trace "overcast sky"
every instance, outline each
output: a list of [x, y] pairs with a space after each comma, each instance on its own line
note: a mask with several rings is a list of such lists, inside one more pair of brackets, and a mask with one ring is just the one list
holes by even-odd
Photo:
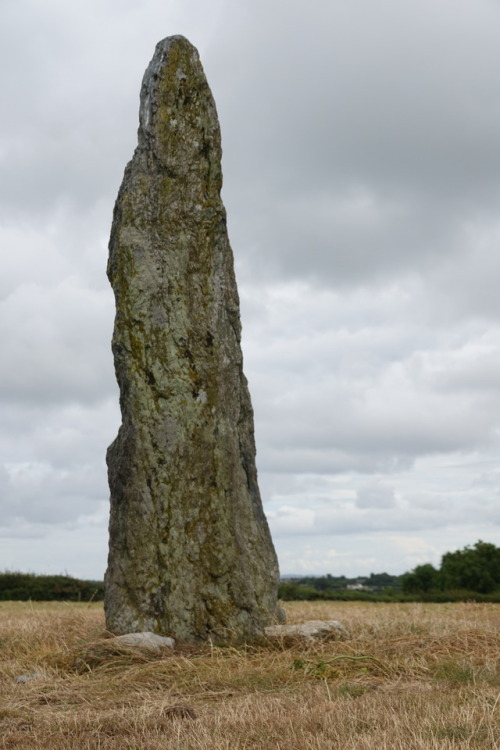
[[115, 303], [105, 273], [112, 210], [124, 168], [136, 144], [140, 82], [159, 39], [180, 32], [197, 46], [218, 107], [223, 139], [224, 196], [241, 298], [245, 367], [254, 404], [260, 486], [283, 573], [357, 576], [382, 571], [400, 573], [481, 539], [500, 545], [500, 44], [500, 2], [493, 0], [113, 0], [2, 0], [0, 7], [0, 169], [0, 499], [0, 568], [102, 578], [107, 556], [108, 491], [104, 455], [119, 426], [118, 396], [110, 348]]

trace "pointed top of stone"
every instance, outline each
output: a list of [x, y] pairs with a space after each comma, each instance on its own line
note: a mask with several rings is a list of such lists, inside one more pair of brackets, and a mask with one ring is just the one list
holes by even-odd
[[[208, 135], [217, 139], [217, 157], [221, 156], [219, 127], [216, 108], [197, 50], [184, 36], [176, 35], [165, 38], [156, 45], [155, 53], [144, 75], [141, 87], [139, 121], [139, 146], [148, 144], [160, 160], [167, 158], [168, 165], [179, 172], [190, 171], [197, 162], [200, 146]], [[176, 154], [175, 166], [172, 162]]]

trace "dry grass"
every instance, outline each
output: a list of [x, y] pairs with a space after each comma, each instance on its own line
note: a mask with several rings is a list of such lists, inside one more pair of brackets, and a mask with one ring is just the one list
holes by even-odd
[[[339, 619], [349, 630], [351, 637], [309, 645], [291, 642], [244, 649], [185, 648], [153, 658], [133, 648], [118, 648], [105, 638], [102, 610], [100, 605], [0, 603], [0, 748], [31, 750], [234, 750], [427, 750], [453, 748], [500, 749], [499, 708], [500, 605], [443, 604], [287, 603], [288, 622], [310, 619]], [[22, 683], [15, 680], [21, 675], [39, 675]]]

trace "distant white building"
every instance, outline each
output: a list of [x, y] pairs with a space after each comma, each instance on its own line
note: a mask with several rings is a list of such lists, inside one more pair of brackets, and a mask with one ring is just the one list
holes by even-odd
[[369, 590], [369, 587], [365, 586], [362, 582], [358, 581], [358, 582], [346, 585], [346, 589], [351, 590]]

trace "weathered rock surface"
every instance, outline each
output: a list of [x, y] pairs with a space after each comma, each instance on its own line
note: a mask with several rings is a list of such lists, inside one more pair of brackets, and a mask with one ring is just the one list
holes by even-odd
[[322, 621], [320, 620], [312, 620], [297, 624], [282, 624], [265, 627], [265, 635], [269, 638], [295, 638], [307, 640], [326, 640], [344, 635], [348, 635], [348, 631], [339, 621], [333, 620]]
[[43, 679], [47, 677], [46, 673], [36, 672], [30, 673], [16, 676], [14, 679], [17, 684], [25, 684], [34, 680]]
[[126, 645], [141, 648], [146, 650], [158, 652], [167, 649], [173, 649], [175, 646], [175, 642], [172, 638], [158, 635], [150, 632], [137, 632], [120, 635], [115, 637], [115, 642]]
[[114, 633], [150, 631], [183, 640], [212, 639], [225, 641], [258, 637], [277, 612], [278, 565], [259, 494], [255, 464], [253, 414], [242, 362], [238, 296], [220, 191], [222, 182], [220, 133], [215, 105], [195, 48], [184, 37], [176, 36], [160, 41], [142, 82], [138, 145], [124, 176], [115, 207], [107, 272], [117, 300], [113, 350], [123, 423], [107, 454], [111, 499], [110, 542], [105, 601], [107, 628]]

